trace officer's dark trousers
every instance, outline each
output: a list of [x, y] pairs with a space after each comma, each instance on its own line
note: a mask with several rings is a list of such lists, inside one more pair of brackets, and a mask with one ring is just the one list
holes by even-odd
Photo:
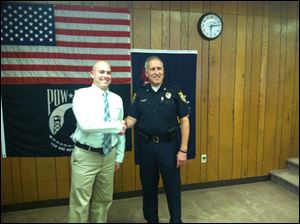
[[170, 216], [170, 223], [181, 223], [181, 204], [180, 181], [180, 169], [176, 167], [176, 157], [178, 150], [177, 150], [175, 142], [159, 143], [158, 144], [150, 142], [149, 143], [141, 142], [140, 153], [140, 177], [142, 185], [143, 191], [143, 209], [144, 217], [148, 222], [155, 223], [159, 222], [158, 213], [158, 195], [159, 173], [160, 171], [162, 178], [164, 187], [166, 194]]

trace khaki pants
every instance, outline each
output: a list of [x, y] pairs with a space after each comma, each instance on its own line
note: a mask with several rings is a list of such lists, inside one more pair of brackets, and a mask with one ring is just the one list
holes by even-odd
[[69, 222], [84, 223], [90, 222], [95, 223], [105, 223], [107, 220], [107, 212], [112, 202], [114, 174], [114, 168], [116, 153], [115, 149], [108, 155], [104, 157], [100, 153], [87, 151], [81, 148], [75, 147], [71, 157], [72, 172], [71, 181], [69, 212]]

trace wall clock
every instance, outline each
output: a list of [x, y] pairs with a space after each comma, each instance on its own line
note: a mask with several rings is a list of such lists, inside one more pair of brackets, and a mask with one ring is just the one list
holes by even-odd
[[197, 25], [198, 31], [202, 38], [206, 39], [207, 40], [213, 40], [220, 36], [222, 32], [223, 28], [223, 22], [221, 18], [221, 17], [214, 13], [209, 12], [202, 15], [199, 20]]

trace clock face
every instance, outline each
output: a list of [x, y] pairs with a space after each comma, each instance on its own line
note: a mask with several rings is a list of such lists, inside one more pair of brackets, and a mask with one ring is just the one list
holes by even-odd
[[202, 15], [198, 23], [198, 30], [200, 34], [204, 39], [211, 40], [215, 39], [221, 34], [223, 27], [223, 23], [220, 17], [217, 15], [213, 13], [207, 13], [203, 15]]

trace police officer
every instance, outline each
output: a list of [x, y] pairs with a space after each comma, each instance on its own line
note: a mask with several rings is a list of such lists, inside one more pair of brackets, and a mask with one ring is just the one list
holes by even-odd
[[145, 60], [145, 74], [151, 83], [138, 90], [134, 97], [129, 113], [125, 120], [128, 129], [136, 124], [135, 131], [137, 142], [135, 146], [136, 156], [136, 161], [140, 166], [140, 178], [143, 190], [143, 210], [144, 218], [149, 222], [159, 222], [158, 211], [158, 195], [159, 173], [161, 174], [167, 199], [170, 216], [170, 222], [174, 223], [178, 223], [182, 222], [181, 217], [180, 169], [179, 168], [185, 164], [187, 159], [188, 142], [189, 134], [189, 121], [190, 107], [182, 92], [177, 87], [168, 84], [164, 82], [164, 68], [163, 63], [159, 57], [155, 56], [151, 56]]

